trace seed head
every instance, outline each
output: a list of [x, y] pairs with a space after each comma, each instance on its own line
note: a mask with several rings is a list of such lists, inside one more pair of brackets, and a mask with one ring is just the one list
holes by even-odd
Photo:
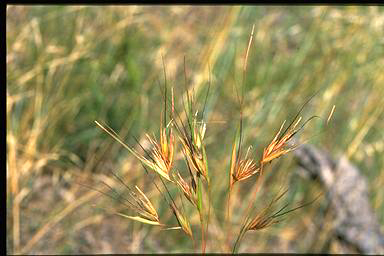
[[182, 190], [185, 196], [191, 203], [197, 207], [197, 197], [195, 188], [191, 187], [181, 176], [179, 173], [177, 173], [178, 177], [178, 178], [176, 181], [176, 182]]
[[156, 210], [153, 205], [143, 192], [136, 186], [135, 187], [140, 195], [141, 196], [139, 196], [132, 191], [133, 198], [135, 199], [137, 205], [140, 210], [138, 213], [148, 220], [160, 223], [159, 220], [159, 218]]
[[169, 129], [169, 134], [167, 137], [167, 128], [161, 127], [160, 136], [160, 145], [156, 140], [147, 134], [145, 135], [152, 146], [151, 157], [147, 158], [142, 156], [139, 158], [143, 163], [169, 181], [172, 181], [170, 177], [170, 172], [172, 168], [173, 164], [174, 154], [174, 138], [171, 126]]
[[259, 172], [260, 169], [256, 164], [253, 159], [249, 158], [248, 155], [249, 151], [251, 147], [249, 147], [247, 151], [246, 155], [243, 159], [236, 161], [236, 153], [232, 155], [233, 159], [232, 158], [232, 163], [234, 163], [232, 167], [231, 174], [232, 174], [231, 185], [232, 185], [237, 181], [241, 181], [247, 179], [258, 172]]
[[207, 162], [205, 154], [205, 148], [202, 142], [204, 137], [206, 128], [206, 125], [203, 121], [199, 127], [198, 127], [194, 119], [192, 130], [192, 140], [186, 133], [181, 133], [180, 140], [182, 142], [183, 152], [189, 162], [193, 167], [196, 172], [201, 175], [206, 179], [208, 179], [207, 166]]
[[281, 136], [280, 135], [286, 121], [284, 121], [280, 129], [270, 144], [264, 149], [262, 158], [261, 163], [263, 164], [272, 161], [272, 160], [281, 156], [297, 148], [295, 147], [290, 147], [286, 148], [287, 144], [290, 140], [297, 132], [298, 130], [295, 129], [302, 118], [300, 117], [297, 121], [293, 126], [292, 128], [291, 128]]
[[171, 204], [171, 208], [176, 218], [178, 223], [181, 228], [188, 236], [192, 237], [192, 231], [189, 223], [187, 219], [174, 204]]
[[172, 131], [172, 127], [169, 127], [169, 135], [167, 138], [166, 134], [167, 128], [163, 128], [161, 125], [160, 134], [160, 144], [153, 138], [146, 133], [146, 136], [150, 143], [152, 147], [151, 151], [148, 152], [139, 144], [142, 149], [144, 149], [146, 156], [142, 155], [138, 151], [124, 143], [120, 137], [110, 127], [101, 125], [99, 122], [95, 121], [96, 124], [116, 140], [128, 150], [146, 166], [156, 172], [163, 177], [172, 182], [170, 178], [169, 174], [171, 170], [173, 162], [174, 146], [174, 139]]

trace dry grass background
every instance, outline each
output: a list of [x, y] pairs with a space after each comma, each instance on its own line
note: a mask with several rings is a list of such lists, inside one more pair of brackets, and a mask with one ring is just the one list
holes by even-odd
[[[383, 155], [384, 101], [384, 13], [382, 7], [372, 6], [315, 7], [210, 6], [7, 6], [7, 208], [7, 253], [37, 253], [66, 254], [91, 253], [189, 252], [193, 250], [192, 242], [178, 231], [164, 231], [120, 218], [97, 208], [120, 209], [122, 205], [78, 185], [77, 180], [98, 186], [97, 180], [113, 182], [106, 169], [113, 168], [130, 184], [139, 184], [152, 199], [157, 194], [137, 161], [117, 143], [99, 130], [92, 121], [101, 119], [115, 129], [131, 145], [135, 144], [130, 134], [142, 138], [145, 132], [157, 132], [162, 97], [156, 80], [162, 80], [161, 53], [165, 59], [169, 84], [174, 86], [180, 101], [184, 92], [183, 57], [186, 56], [189, 87], [194, 88], [198, 98], [205, 94], [210, 64], [212, 68], [212, 87], [207, 106], [208, 120], [206, 143], [212, 175], [219, 178], [212, 180], [213, 205], [216, 211], [212, 218], [211, 236], [220, 241], [225, 238], [219, 224], [224, 220], [225, 211], [220, 212], [226, 185], [220, 177], [227, 175], [232, 141], [240, 113], [233, 85], [240, 85], [243, 57], [251, 27], [255, 23], [255, 36], [249, 58], [247, 78], [244, 88], [244, 145], [252, 145], [256, 151], [261, 151], [268, 143], [283, 121], [292, 117], [304, 101], [320, 88], [320, 92], [305, 109], [304, 116], [327, 115], [335, 103], [336, 108], [330, 128], [322, 134], [320, 122], [314, 122], [306, 128], [301, 137], [328, 150], [336, 158], [344, 154], [361, 169], [370, 182], [370, 200], [383, 228], [384, 219], [384, 161]], [[287, 218], [283, 223], [245, 237], [239, 252], [340, 252], [338, 242], [330, 235], [332, 217], [323, 199]], [[270, 165], [265, 189], [259, 196], [260, 202], [273, 195], [283, 183], [291, 187], [287, 201], [308, 201], [322, 189], [314, 182], [310, 182], [298, 174], [292, 156], [288, 155]], [[255, 181], [250, 179], [232, 200], [235, 208], [242, 207], [243, 196]], [[218, 252], [222, 250], [219, 243], [208, 241], [207, 252]], [[160, 215], [171, 217], [168, 209], [155, 199]]]

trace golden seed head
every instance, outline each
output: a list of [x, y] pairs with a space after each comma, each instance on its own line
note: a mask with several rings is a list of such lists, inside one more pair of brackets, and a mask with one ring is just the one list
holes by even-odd
[[239, 161], [239, 163], [235, 168], [234, 170], [232, 184], [233, 184], [237, 181], [241, 181], [247, 179], [258, 172], [259, 170], [259, 168], [253, 160], [254, 159], [247, 158]]
[[170, 177], [170, 172], [172, 168], [173, 164], [174, 152], [174, 139], [171, 127], [168, 138], [166, 135], [166, 128], [162, 128], [160, 135], [160, 145], [156, 140], [152, 138], [147, 134], [147, 137], [152, 146], [151, 159], [146, 158], [142, 157], [144, 163], [158, 173], [163, 177], [170, 181], [172, 181]]
[[298, 131], [294, 129], [296, 128], [296, 127], [301, 120], [301, 116], [294, 125], [293, 125], [291, 129], [289, 129], [280, 139], [279, 136], [285, 123], [285, 120], [283, 123], [280, 129], [270, 144], [264, 149], [262, 158], [261, 163], [266, 163], [271, 161], [295, 149], [295, 147], [285, 148], [287, 144], [296, 133]]

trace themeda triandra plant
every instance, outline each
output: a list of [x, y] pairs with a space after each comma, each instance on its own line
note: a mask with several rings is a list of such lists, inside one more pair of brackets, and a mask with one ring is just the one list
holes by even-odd
[[[173, 87], [169, 96], [164, 61], [163, 59], [164, 75], [163, 107], [160, 119], [159, 140], [149, 134], [145, 135], [151, 147], [147, 150], [136, 140], [143, 153], [141, 153], [127, 144], [108, 126], [95, 121], [98, 126], [121, 144], [140, 161], [145, 171], [149, 176], [152, 171], [152, 181], [161, 196], [165, 198], [178, 224], [178, 227], [171, 227], [162, 221], [154, 206], [144, 193], [136, 186], [136, 192], [132, 189], [114, 172], [113, 176], [129, 190], [129, 198], [125, 198], [121, 201], [129, 208], [135, 211], [138, 215], [132, 216], [121, 213], [116, 214], [146, 224], [159, 226], [163, 229], [180, 229], [196, 243], [196, 233], [191, 227], [190, 220], [183, 207], [179, 205], [170, 192], [172, 186], [178, 188], [179, 194], [186, 198], [199, 215], [200, 223], [201, 252], [205, 253], [206, 243], [210, 240], [208, 232], [212, 207], [211, 180], [219, 177], [210, 176], [207, 154], [204, 141], [204, 137], [207, 127], [207, 123], [204, 119], [205, 109], [210, 86], [210, 78], [206, 96], [200, 109], [193, 94], [186, 87], [186, 98], [183, 102], [183, 111], [179, 112], [175, 105]], [[279, 205], [279, 200], [286, 194], [287, 189], [280, 193], [265, 207], [254, 214], [252, 210], [255, 200], [255, 196], [261, 185], [266, 166], [272, 161], [296, 149], [299, 145], [292, 145], [292, 139], [305, 125], [309, 121], [318, 116], [311, 117], [298, 128], [301, 119], [300, 113], [312, 97], [305, 103], [288, 126], [283, 123], [273, 139], [264, 149], [259, 160], [251, 152], [251, 146], [243, 154], [242, 138], [243, 134], [243, 117], [242, 108], [244, 96], [243, 87], [238, 98], [240, 105], [240, 112], [239, 125], [233, 142], [230, 159], [228, 177], [228, 191], [226, 208], [227, 234], [227, 246], [236, 252], [243, 237], [248, 231], [261, 230], [281, 221], [282, 216], [305, 206], [312, 202], [289, 208], [289, 204]], [[231, 197], [234, 192], [233, 186], [257, 175], [256, 188], [243, 215], [243, 220], [240, 226], [240, 230], [234, 242], [230, 240], [231, 234]], [[174, 157], [181, 151], [188, 173], [188, 178], [182, 176], [179, 170], [175, 170]], [[247, 60], [253, 37], [254, 26], [253, 26], [244, 59], [243, 70], [243, 84], [247, 68]], [[113, 188], [109, 187], [115, 196], [104, 192], [103, 193], [116, 199], [120, 195]], [[333, 109], [327, 120], [327, 124], [334, 110]]]

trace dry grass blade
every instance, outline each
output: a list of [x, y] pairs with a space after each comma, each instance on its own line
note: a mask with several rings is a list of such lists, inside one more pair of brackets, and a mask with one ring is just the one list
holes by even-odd
[[152, 221], [145, 218], [143, 218], [139, 216], [129, 216], [121, 213], [117, 213], [115, 214], [132, 220], [140, 222], [146, 224], [159, 226], [157, 225], [164, 225], [162, 224], [158, 221]]
[[253, 23], [252, 29], [249, 40], [248, 45], [245, 56], [244, 61], [243, 68], [243, 72], [246, 72], [247, 68], [247, 65], [249, 53], [250, 48], [252, 44], [254, 33], [255, 26]]
[[332, 109], [327, 119], [326, 124], [328, 125], [329, 122], [333, 114], [335, 109], [335, 105], [333, 105]]
[[236, 149], [237, 147], [237, 141], [235, 140], [234, 144], [233, 142], [231, 157], [230, 163], [229, 180], [229, 187], [231, 188], [234, 182], [234, 178], [235, 168], [237, 161]]

